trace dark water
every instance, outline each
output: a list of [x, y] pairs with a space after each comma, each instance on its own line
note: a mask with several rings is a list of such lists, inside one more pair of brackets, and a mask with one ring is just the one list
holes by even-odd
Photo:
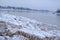
[[41, 22], [54, 25], [60, 25], [60, 16], [56, 15], [57, 14], [53, 14], [50, 12], [4, 12], [7, 13], [12, 14], [20, 16], [27, 17], [31, 19], [34, 19]]

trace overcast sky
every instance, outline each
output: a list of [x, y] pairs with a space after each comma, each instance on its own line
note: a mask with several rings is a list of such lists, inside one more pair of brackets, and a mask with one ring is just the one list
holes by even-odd
[[51, 10], [57, 10], [55, 9], [60, 8], [60, 0], [0, 0], [0, 5], [7, 6], [11, 6], [22, 7], [26, 7], [36, 9], [41, 9], [44, 10], [42, 9]]

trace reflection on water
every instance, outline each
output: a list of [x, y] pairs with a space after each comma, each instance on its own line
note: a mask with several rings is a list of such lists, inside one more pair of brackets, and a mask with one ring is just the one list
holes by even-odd
[[[20, 16], [28, 17], [29, 18], [34, 19], [41, 22], [54, 25], [60, 25], [60, 16], [56, 15], [57, 14], [53, 14], [50, 12], [12, 12], [8, 11], [10, 12], [4, 12], [7, 13], [12, 14]], [[2, 13], [2, 12], [1, 11], [1, 13]]]

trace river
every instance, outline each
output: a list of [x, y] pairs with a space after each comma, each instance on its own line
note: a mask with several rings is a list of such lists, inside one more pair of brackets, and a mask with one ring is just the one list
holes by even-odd
[[[25, 17], [36, 20], [40, 22], [41, 22], [54, 25], [60, 25], [60, 16], [57, 15], [52, 13], [53, 12], [28, 12], [30, 11], [24, 12], [25, 11], [21, 12], [13, 12], [7, 11], [9, 12], [5, 12], [3, 13], [7, 13], [16, 15]], [[0, 13], [2, 13], [1, 11]]]

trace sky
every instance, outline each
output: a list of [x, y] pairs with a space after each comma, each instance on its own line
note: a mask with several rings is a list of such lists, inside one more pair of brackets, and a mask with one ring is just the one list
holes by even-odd
[[26, 7], [34, 9], [47, 10], [55, 10], [59, 8], [60, 8], [60, 0], [0, 0], [0, 5], [5, 6], [9, 6], [22, 7]]

